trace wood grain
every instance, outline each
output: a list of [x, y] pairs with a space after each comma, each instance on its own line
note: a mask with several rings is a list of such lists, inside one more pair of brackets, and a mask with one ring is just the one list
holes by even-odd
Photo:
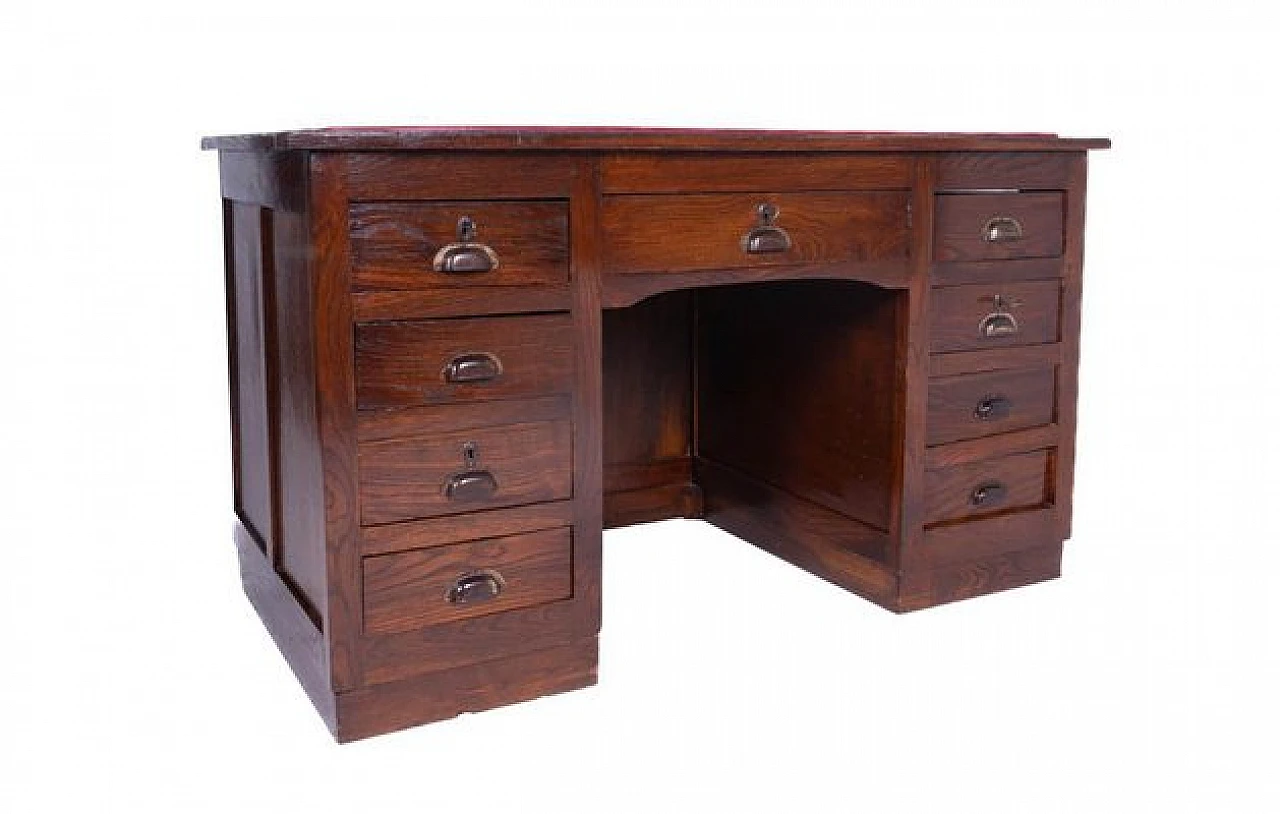
[[[572, 493], [570, 423], [554, 421], [478, 428], [390, 440], [361, 443], [359, 450], [359, 482], [362, 524], [368, 525], [569, 498]], [[447, 497], [445, 489], [446, 480], [468, 470], [463, 448], [473, 444], [477, 452], [475, 468], [490, 473], [498, 484], [493, 495], [466, 499]]]
[[[1043, 281], [939, 288], [933, 291], [930, 324], [930, 348], [933, 353], [963, 350], [984, 350], [990, 348], [1051, 343], [1059, 340], [1059, 282]], [[980, 333], [980, 322], [995, 311], [994, 302], [997, 295], [1004, 300], [1007, 312], [1013, 315], [1019, 326], [1017, 333], [1006, 336], [987, 337]]]
[[[986, 436], [1050, 423], [1054, 415], [1054, 369], [1047, 367], [1005, 371], [932, 379], [929, 384], [927, 431], [927, 444], [933, 445]], [[996, 399], [1008, 410], [984, 416], [980, 409], [982, 403]]]
[[[572, 386], [573, 363], [572, 346], [574, 335], [571, 319], [567, 314], [419, 321], [357, 325], [355, 335], [358, 408], [369, 409], [490, 400], [569, 393]], [[452, 360], [474, 353], [487, 353], [500, 369], [497, 377], [486, 381], [452, 382], [444, 373]]]
[[606, 194], [629, 193], [692, 193], [725, 192], [862, 190], [908, 189], [910, 185], [910, 159], [903, 155], [757, 155], [744, 157], [686, 154], [618, 154], [602, 160], [602, 191]]
[[[906, 257], [907, 194], [894, 192], [822, 193], [763, 192], [752, 194], [646, 195], [609, 196], [604, 199], [602, 217], [606, 237], [604, 264], [609, 274], [623, 274], [779, 266], [810, 263], [845, 264]], [[771, 254], [749, 254], [741, 246], [742, 237], [759, 224], [758, 207], [767, 202], [779, 208], [775, 225], [786, 230], [793, 244], [789, 250]]]
[[[1031, 258], [1053, 258], [1061, 255], [1063, 244], [1063, 196], [1059, 193], [1026, 193], [1022, 194], [988, 194], [942, 195], [937, 198], [937, 221], [934, 255], [936, 261], [944, 262]], [[994, 218], [1014, 218], [1021, 224], [1023, 237], [1007, 242], [991, 242], [984, 239], [985, 225]]]
[[203, 149], [238, 150], [302, 149], [307, 150], [448, 150], [452, 151], [677, 150], [751, 152], [832, 151], [840, 152], [935, 151], [1068, 151], [1073, 152], [1110, 147], [1108, 138], [1063, 138], [1051, 133], [935, 133], [880, 131], [825, 131], [669, 128], [651, 127], [417, 127], [338, 127], [212, 137], [202, 139]]
[[[429, 203], [369, 203], [352, 205], [350, 213], [354, 287], [362, 291], [385, 290], [460, 289], [567, 284], [568, 274], [568, 214], [565, 202], [489, 202], [469, 201]], [[448, 273], [433, 269], [433, 260], [441, 247], [458, 242], [457, 223], [466, 216], [476, 224], [474, 241], [495, 251], [499, 266], [491, 271], [471, 273]]]
[[937, 161], [937, 188], [941, 191], [1010, 190], [1033, 191], [1066, 189], [1071, 157], [1067, 155], [1035, 152], [1014, 152], [994, 153], [964, 152], [940, 156]]
[[[434, 624], [502, 612], [568, 598], [571, 593], [571, 545], [568, 527], [473, 541], [365, 558], [363, 564], [364, 624], [367, 633], [387, 633], [410, 630]], [[503, 584], [498, 595], [489, 600], [466, 603], [451, 602], [447, 594], [461, 576], [483, 570], [500, 576]]]
[[[926, 471], [924, 522], [929, 524], [1027, 508], [1042, 507], [1047, 501], [1048, 452], [1036, 451]], [[1001, 497], [979, 504], [972, 499], [974, 491], [987, 484], [999, 484], [1004, 491]]]

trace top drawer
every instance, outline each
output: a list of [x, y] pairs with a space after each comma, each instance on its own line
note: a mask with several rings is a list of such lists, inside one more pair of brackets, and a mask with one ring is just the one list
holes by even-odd
[[606, 196], [603, 206], [605, 271], [614, 273], [677, 272], [734, 268], [810, 264], [826, 264], [901, 259], [907, 256], [907, 192], [824, 192]]
[[565, 201], [475, 202], [471, 201], [422, 203], [360, 203], [351, 205], [350, 218], [353, 287], [359, 290], [395, 290], [568, 284], [568, 207]]
[[1063, 248], [1063, 193], [1020, 193], [941, 195], [936, 198], [935, 261], [944, 262], [1059, 257]]

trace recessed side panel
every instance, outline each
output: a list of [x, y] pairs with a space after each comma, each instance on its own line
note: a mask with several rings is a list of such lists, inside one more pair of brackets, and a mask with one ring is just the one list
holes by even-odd
[[804, 281], [705, 290], [698, 297], [698, 455], [880, 530], [887, 530], [895, 469], [893, 457], [899, 357], [898, 292], [846, 281]]

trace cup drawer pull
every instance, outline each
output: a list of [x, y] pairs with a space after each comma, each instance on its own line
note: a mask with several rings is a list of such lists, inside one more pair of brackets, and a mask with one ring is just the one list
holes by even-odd
[[448, 274], [468, 274], [488, 272], [499, 268], [499, 259], [497, 253], [490, 247], [482, 243], [475, 242], [477, 228], [474, 221], [469, 216], [463, 216], [457, 222], [457, 242], [445, 245], [436, 252], [432, 264], [435, 271]]
[[498, 489], [498, 483], [492, 473], [486, 470], [473, 470], [452, 475], [445, 481], [444, 494], [447, 499], [463, 502], [483, 500], [494, 496]]
[[741, 247], [747, 254], [768, 254], [788, 251], [792, 245], [790, 235], [782, 228], [773, 224], [779, 211], [775, 204], [763, 203], [757, 207], [758, 225], [741, 238]]
[[1007, 495], [1007, 487], [999, 481], [990, 481], [980, 485], [973, 490], [970, 495], [970, 504], [975, 507], [988, 507], [1000, 503]]
[[974, 408], [974, 417], [979, 420], [984, 421], [1000, 420], [1008, 417], [1011, 413], [1012, 403], [1007, 397], [997, 395], [983, 397]]
[[492, 570], [483, 570], [461, 576], [448, 588], [446, 599], [450, 604], [461, 605], [476, 604], [493, 600], [499, 596], [505, 587], [505, 581], [499, 572]]
[[502, 371], [501, 361], [495, 355], [485, 352], [459, 354], [451, 359], [446, 365], [443, 373], [445, 381], [451, 383], [475, 383], [492, 381], [500, 376]]
[[1023, 239], [1025, 235], [1023, 224], [1016, 218], [1009, 216], [996, 216], [987, 220], [983, 227], [982, 234], [983, 241], [994, 244], [1015, 242]]

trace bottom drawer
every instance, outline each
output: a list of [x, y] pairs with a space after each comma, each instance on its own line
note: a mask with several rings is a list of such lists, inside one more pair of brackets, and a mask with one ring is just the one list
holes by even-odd
[[571, 533], [567, 527], [364, 558], [363, 565], [364, 631], [377, 634], [398, 632], [565, 599], [572, 594]]
[[925, 523], [929, 524], [1018, 509], [1036, 508], [1045, 504], [1047, 493], [1049, 452], [1041, 451], [1011, 455], [943, 469], [927, 471], [925, 479]]

